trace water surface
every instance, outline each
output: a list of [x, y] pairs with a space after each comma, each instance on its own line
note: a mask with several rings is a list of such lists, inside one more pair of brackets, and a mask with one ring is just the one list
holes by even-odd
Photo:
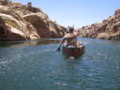
[[27, 41], [22, 41], [0, 42], [0, 90], [120, 90], [120, 41], [108, 41], [96, 39], [92, 39], [80, 38], [78, 39], [84, 43], [86, 47], [85, 49], [85, 53], [79, 58], [66, 58], [61, 52], [57, 52], [56, 50], [59, 45], [59, 43], [61, 39], [50, 39]]

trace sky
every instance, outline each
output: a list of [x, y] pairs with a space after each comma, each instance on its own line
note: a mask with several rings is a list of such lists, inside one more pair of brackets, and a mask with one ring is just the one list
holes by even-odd
[[39, 8], [50, 17], [48, 18], [50, 19], [57, 22], [59, 24], [66, 27], [69, 26], [73, 26], [73, 24], [75, 28], [79, 28], [83, 26], [90, 25], [97, 22], [102, 22], [103, 20], [108, 18], [108, 17], [113, 15], [116, 9], [120, 8], [120, 0], [10, 0], [13, 2], [19, 2], [23, 4], [23, 5], [27, 5], [28, 2], [31, 2], [33, 7], [37, 7]]

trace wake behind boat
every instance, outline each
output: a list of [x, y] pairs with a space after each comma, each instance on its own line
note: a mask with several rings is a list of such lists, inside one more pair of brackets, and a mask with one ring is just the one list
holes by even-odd
[[70, 45], [64, 44], [62, 46], [62, 51], [63, 55], [70, 57], [79, 57], [84, 53], [85, 45], [83, 43], [79, 43], [80, 45], [80, 47], [75, 47]]

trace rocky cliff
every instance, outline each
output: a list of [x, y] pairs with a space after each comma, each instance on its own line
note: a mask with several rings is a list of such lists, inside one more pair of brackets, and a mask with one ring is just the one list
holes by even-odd
[[40, 8], [32, 7], [32, 4], [30, 2], [26, 5], [22, 5], [21, 3], [16, 2], [12, 2], [8, 0], [0, 0], [0, 40], [28, 40], [44, 38], [48, 38], [61, 37], [65, 34], [66, 28], [58, 24], [54, 21], [50, 20], [49, 18]]
[[111, 40], [120, 40], [120, 8], [116, 10], [114, 14], [114, 15], [111, 16], [105, 20], [103, 20], [103, 21], [99, 23], [95, 23], [91, 25], [82, 27], [83, 28], [79, 28], [78, 31], [80, 32], [80, 36], [83, 37], [93, 38], [97, 38]]

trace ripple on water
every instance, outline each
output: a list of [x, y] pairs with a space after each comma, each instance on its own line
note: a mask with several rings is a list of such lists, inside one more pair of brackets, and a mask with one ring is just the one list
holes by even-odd
[[[58, 44], [53, 44], [45, 45], [47, 44], [21, 46], [17, 47], [17, 46], [10, 48], [12, 47], [2, 48], [0, 51], [0, 53], [2, 53], [0, 57], [0, 89], [3, 90], [7, 90], [9, 89], [14, 90], [14, 88], [18, 90], [23, 89], [30, 89], [39, 90], [37, 89], [45, 90], [49, 89], [56, 90], [107, 90], [105, 89], [111, 90], [109, 89], [114, 90], [114, 89], [119, 90], [120, 88], [119, 83], [120, 85], [120, 55], [119, 44], [113, 44], [108, 41], [107, 42], [105, 41], [99, 42], [99, 40], [93, 42], [92, 43], [90, 39], [86, 43], [85, 53], [79, 58], [75, 59], [76, 58], [64, 58], [64, 57], [61, 52], [56, 52], [55, 50], [58, 46]], [[17, 88], [20, 87], [22, 88]]]

